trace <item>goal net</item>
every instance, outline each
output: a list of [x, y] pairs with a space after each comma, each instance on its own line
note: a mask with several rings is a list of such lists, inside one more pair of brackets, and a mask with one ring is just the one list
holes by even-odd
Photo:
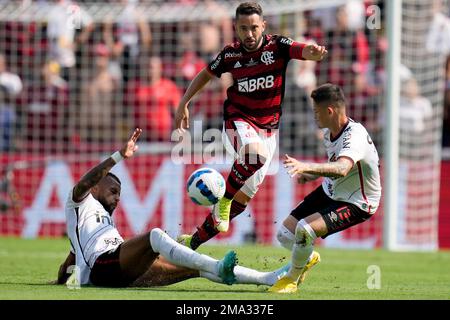
[[[214, 160], [217, 155], [210, 151], [221, 145], [222, 105], [230, 79], [225, 75], [209, 84], [191, 104], [191, 128], [188, 142], [171, 141], [174, 110], [193, 77], [214, 58], [223, 46], [234, 40], [233, 19], [237, 1], [147, 1], [143, 0], [103, 1], [25, 1], [0, 1], [0, 235], [59, 236], [65, 233], [64, 203], [72, 186], [87, 170], [119, 148], [136, 125], [144, 129], [138, 154], [112, 169], [122, 180], [122, 200], [114, 215], [116, 225], [126, 238], [157, 226], [175, 235], [194, 231], [196, 226], [202, 223], [209, 209], [193, 204], [186, 194], [186, 181], [191, 172], [203, 165], [216, 168], [227, 176], [232, 162]], [[268, 24], [267, 32], [281, 34], [299, 41], [312, 41], [328, 47], [329, 55], [322, 63], [291, 61], [288, 67], [279, 141], [279, 155], [287, 153], [303, 160], [326, 161], [320, 134], [315, 124], [309, 94], [318, 85], [329, 82], [342, 86], [347, 98], [349, 115], [355, 120], [363, 123], [371, 135], [383, 160], [384, 100], [387, 73], [384, 64], [387, 49], [384, 3], [376, 1], [287, 1], [260, 1]], [[439, 30], [448, 17], [449, 1], [442, 1], [440, 7], [431, 0], [421, 1], [403, 0], [401, 138], [398, 237], [400, 244], [415, 249], [437, 247], [437, 230], [444, 56], [449, 49]], [[238, 217], [228, 233], [216, 237], [211, 243], [277, 243], [275, 236], [278, 226], [303, 197], [315, 188], [320, 182], [298, 187], [274, 161], [268, 176], [245, 212]], [[328, 238], [320, 243], [325, 246], [373, 248], [382, 244], [383, 206], [370, 221]], [[188, 150], [182, 159], [174, 159], [174, 148]]]

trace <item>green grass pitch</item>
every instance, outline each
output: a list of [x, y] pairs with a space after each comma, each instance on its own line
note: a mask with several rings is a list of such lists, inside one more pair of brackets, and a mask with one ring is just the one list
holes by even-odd
[[[344, 250], [317, 248], [323, 260], [311, 271], [306, 280], [300, 287], [298, 293], [293, 295], [271, 294], [266, 292], [267, 287], [252, 285], [237, 285], [229, 286], [214, 283], [204, 279], [193, 279], [166, 287], [152, 288], [127, 288], [119, 289], [84, 287], [78, 290], [70, 290], [64, 286], [47, 285], [47, 281], [54, 279], [59, 265], [68, 253], [68, 239], [48, 239], [28, 240], [13, 238], [0, 238], [0, 300], [11, 299], [121, 299], [194, 300], [263, 300], [298, 299], [450, 299], [450, 251], [444, 251], [433, 253], [408, 253], [388, 252], [381, 250]], [[286, 249], [267, 246], [248, 245], [232, 248], [236, 250], [241, 265], [264, 271], [272, 270], [287, 262], [290, 256]], [[200, 248], [199, 252], [219, 258], [232, 247], [216, 246], [205, 246]], [[380, 289], [369, 289], [367, 284], [373, 269], [368, 266], [378, 266], [380, 271]]]

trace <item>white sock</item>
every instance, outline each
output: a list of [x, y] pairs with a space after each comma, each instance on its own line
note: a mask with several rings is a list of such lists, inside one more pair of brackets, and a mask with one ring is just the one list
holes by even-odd
[[200, 269], [199, 274], [201, 278], [205, 278], [209, 280], [214, 282], [223, 284], [224, 283], [221, 278], [217, 275], [216, 274], [201, 270]]
[[312, 254], [313, 250], [313, 245], [303, 246], [295, 244], [293, 248], [292, 257], [292, 265], [287, 275], [291, 278], [297, 281], [303, 270], [308, 261], [309, 257]]
[[[236, 284], [247, 284], [264, 285], [271, 286], [286, 272], [282, 272], [286, 269], [286, 265], [280, 268], [271, 272], [262, 272], [252, 269], [241, 266], [234, 266], [234, 273], [236, 277]], [[200, 271], [200, 276], [214, 282], [223, 283], [220, 277], [214, 274], [204, 271]]]
[[252, 269], [241, 266], [235, 266], [234, 271], [234, 273], [236, 277], [236, 283], [243, 284], [244, 284], [270, 285], [267, 283], [267, 274], [270, 274], [270, 272], [262, 272]]
[[192, 269], [206, 271], [215, 275], [218, 275], [218, 260], [214, 259], [210, 257], [196, 252], [189, 248], [178, 243], [169, 236], [159, 228], [154, 228], [150, 234], [150, 243], [154, 251], [159, 253], [168, 261], [176, 265], [187, 267]]
[[291, 278], [297, 281], [309, 259], [313, 251], [313, 243], [317, 236], [312, 228], [302, 219], [298, 224], [296, 230], [296, 242], [293, 246], [292, 255], [292, 264], [290, 269], [287, 275]]

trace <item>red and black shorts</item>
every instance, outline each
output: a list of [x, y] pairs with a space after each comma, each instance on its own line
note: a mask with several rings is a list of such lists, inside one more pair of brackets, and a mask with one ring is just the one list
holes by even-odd
[[299, 204], [290, 214], [299, 221], [317, 212], [321, 214], [326, 224], [328, 232], [321, 238], [325, 238], [329, 235], [339, 232], [369, 219], [372, 215], [364, 211], [355, 205], [350, 203], [334, 200], [327, 196], [323, 190], [322, 186], [320, 186], [304, 198], [304, 201]]
[[121, 244], [116, 249], [106, 252], [100, 255], [96, 260], [90, 274], [90, 279], [91, 283], [97, 286], [108, 287], [124, 287], [128, 286], [131, 282], [130, 280], [125, 278], [121, 269], [119, 259]]

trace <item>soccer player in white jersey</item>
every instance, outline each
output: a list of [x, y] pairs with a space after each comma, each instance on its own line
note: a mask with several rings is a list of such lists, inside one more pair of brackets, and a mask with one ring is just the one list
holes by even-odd
[[379, 157], [373, 142], [365, 128], [360, 124], [347, 117], [344, 93], [338, 86], [331, 84], [324, 84], [316, 89], [311, 93], [316, 122], [320, 128], [324, 129], [324, 141], [329, 161], [325, 163], [308, 163], [299, 161], [287, 155], [285, 156], [284, 163], [289, 175], [297, 178], [298, 182], [302, 184], [320, 177], [325, 177], [321, 185], [307, 196], [290, 214], [284, 221], [277, 234], [278, 241], [286, 248], [292, 251], [291, 266], [287, 274], [275, 283], [268, 291], [278, 293], [296, 293], [298, 283], [303, 282], [307, 271], [320, 261], [320, 256], [313, 248], [314, 241], [318, 236], [324, 238], [329, 235], [343, 230], [368, 220], [377, 210], [381, 194], [381, 187], [379, 169]]
[[261, 272], [236, 265], [237, 261], [235, 251], [230, 251], [220, 261], [194, 251], [176, 242], [160, 229], [156, 228], [149, 232], [124, 241], [116, 228], [111, 217], [120, 200], [121, 184], [119, 178], [109, 172], [116, 163], [133, 155], [138, 147], [136, 143], [142, 130], [136, 129], [127, 143], [119, 150], [86, 173], [69, 194], [65, 208], [67, 231], [71, 246], [71, 251], [59, 270], [57, 283], [64, 284], [69, 277], [68, 268], [76, 271], [74, 277], [79, 285], [91, 284], [99, 286], [120, 287], [133, 285], [148, 286], [165, 285], [195, 277], [204, 277], [213, 281], [227, 284], [242, 283], [272, 285], [285, 268], [270, 272]]

